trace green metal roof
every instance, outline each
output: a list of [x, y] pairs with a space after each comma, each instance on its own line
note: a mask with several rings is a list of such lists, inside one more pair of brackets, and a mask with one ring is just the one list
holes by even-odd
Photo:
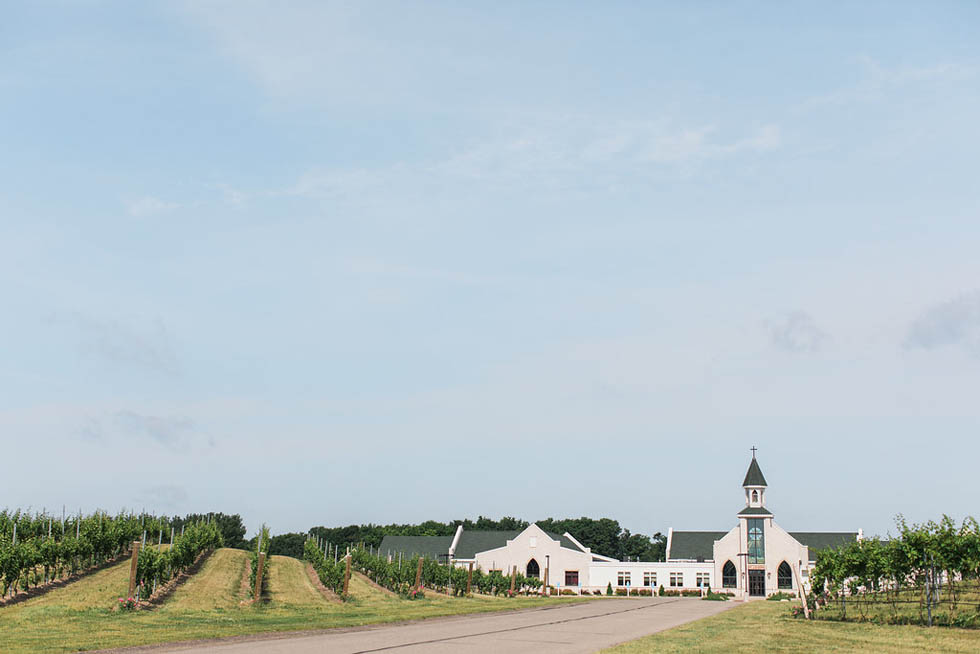
[[741, 510], [738, 513], [739, 516], [744, 515], [754, 515], [769, 516], [774, 515], [769, 510], [763, 507], [746, 507]]
[[854, 541], [857, 539], [857, 532], [789, 532], [791, 536], [801, 543], [807, 546], [809, 550], [809, 556], [811, 560], [815, 560], [815, 555], [817, 551], [825, 549], [836, 548]]
[[743, 482], [743, 486], [767, 486], [767, 483], [755, 457], [753, 457], [746, 474]]
[[[386, 554], [389, 550], [394, 553], [400, 552], [406, 555], [422, 555], [434, 558], [447, 555], [454, 537], [448, 536], [397, 536], [385, 535], [379, 550]], [[478, 553], [506, 546], [507, 541], [515, 538], [523, 531], [491, 531], [463, 530], [453, 556], [458, 559], [473, 559]], [[579, 551], [583, 551], [565, 536], [546, 532], [549, 537], [559, 542], [561, 547]]]
[[447, 554], [452, 541], [452, 536], [399, 536], [385, 535], [379, 549], [382, 553], [386, 554], [390, 551], [393, 554], [401, 553], [407, 556], [420, 555], [432, 558], [436, 558]]
[[670, 559], [695, 559], [702, 558], [710, 561], [713, 557], [713, 545], [715, 541], [720, 539], [729, 532], [720, 531], [672, 531], [669, 555]]

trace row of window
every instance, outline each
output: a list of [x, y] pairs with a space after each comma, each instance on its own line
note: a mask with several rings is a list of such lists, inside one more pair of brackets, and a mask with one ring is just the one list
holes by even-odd
[[[643, 586], [648, 587], [656, 587], [658, 584], [657, 577], [657, 573], [653, 571], [643, 571]], [[681, 572], [671, 572], [669, 575], [669, 586], [674, 587], [684, 587], [684, 574]], [[619, 571], [617, 574], [617, 586], [623, 587], [631, 585], [631, 572], [627, 571]], [[696, 573], [696, 587], [702, 587], [706, 588], [710, 587], [710, 573], [702, 572]]]

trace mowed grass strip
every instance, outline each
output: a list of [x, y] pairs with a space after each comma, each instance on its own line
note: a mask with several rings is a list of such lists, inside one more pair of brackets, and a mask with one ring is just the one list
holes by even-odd
[[163, 605], [159, 611], [170, 611], [223, 610], [237, 608], [240, 602], [241, 580], [248, 561], [248, 553], [241, 550], [223, 548], [212, 553], [198, 572], [185, 581]]
[[974, 654], [980, 650], [980, 631], [959, 629], [819, 621], [808, 621], [790, 616], [791, 607], [798, 604], [786, 602], [753, 601], [713, 616], [605, 650], [603, 654], [689, 653], [720, 654], [759, 652], [793, 653], [804, 652], [899, 654], [911, 652], [936, 652]]
[[[91, 577], [23, 604], [0, 608], [0, 650], [3, 654], [58, 653], [262, 633], [345, 627], [472, 613], [536, 607], [584, 601], [572, 598], [517, 597], [512, 599], [487, 597], [455, 598], [430, 594], [423, 600], [408, 601], [379, 590], [358, 575], [352, 575], [350, 590], [353, 599], [345, 603], [330, 602], [315, 594], [312, 602], [303, 594], [314, 591], [299, 560], [278, 561], [279, 573], [270, 574], [270, 601], [242, 605], [239, 593], [247, 552], [222, 548], [213, 553], [198, 572], [188, 580], [160, 607], [151, 611], [123, 612], [111, 610], [128, 588], [129, 561], [124, 561]], [[88, 587], [78, 585], [87, 580]]]
[[[76, 609], [84, 609], [95, 605], [110, 606], [121, 597], [125, 597], [128, 591], [131, 560], [127, 558], [97, 572], [85, 576], [60, 588], [56, 588], [44, 594], [8, 608], [13, 609], [19, 607], [28, 608], [54, 606]], [[6, 610], [0, 607], [0, 617]]]
[[291, 557], [274, 555], [270, 557], [268, 584], [269, 601], [284, 607], [313, 607], [325, 605], [326, 601], [313, 585], [305, 569], [305, 562]]

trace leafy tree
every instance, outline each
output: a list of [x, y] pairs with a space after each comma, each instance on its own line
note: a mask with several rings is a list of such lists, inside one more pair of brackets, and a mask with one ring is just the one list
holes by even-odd
[[268, 552], [269, 555], [279, 555], [288, 556], [300, 559], [304, 558], [304, 547], [308, 537], [304, 534], [296, 533], [287, 533], [285, 534], [279, 534], [271, 537]]
[[178, 534], [187, 526], [201, 522], [214, 522], [221, 534], [225, 548], [248, 549], [248, 543], [245, 539], [246, 528], [239, 514], [226, 514], [218, 512], [200, 514], [189, 514], [183, 517], [174, 516], [170, 522]]

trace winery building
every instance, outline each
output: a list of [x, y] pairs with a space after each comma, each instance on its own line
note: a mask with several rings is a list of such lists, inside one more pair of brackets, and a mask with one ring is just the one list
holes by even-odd
[[668, 531], [665, 562], [624, 562], [592, 552], [568, 533], [560, 534], [548, 533], [533, 523], [522, 531], [466, 531], [460, 526], [453, 537], [385, 536], [379, 550], [393, 557], [422, 555], [467, 567], [471, 563], [485, 572], [497, 570], [507, 574], [516, 569], [527, 576], [545, 579], [558, 590], [570, 589], [576, 592], [623, 588], [633, 590], [640, 588], [678, 590], [719, 590], [733, 593], [737, 598], [764, 597], [780, 591], [795, 594], [801, 583], [806, 584], [817, 551], [860, 539], [863, 532], [787, 532], [775, 523], [773, 514], [766, 506], [767, 484], [753, 449], [753, 456], [742, 483], [745, 505], [737, 514], [737, 524], [728, 531]]

